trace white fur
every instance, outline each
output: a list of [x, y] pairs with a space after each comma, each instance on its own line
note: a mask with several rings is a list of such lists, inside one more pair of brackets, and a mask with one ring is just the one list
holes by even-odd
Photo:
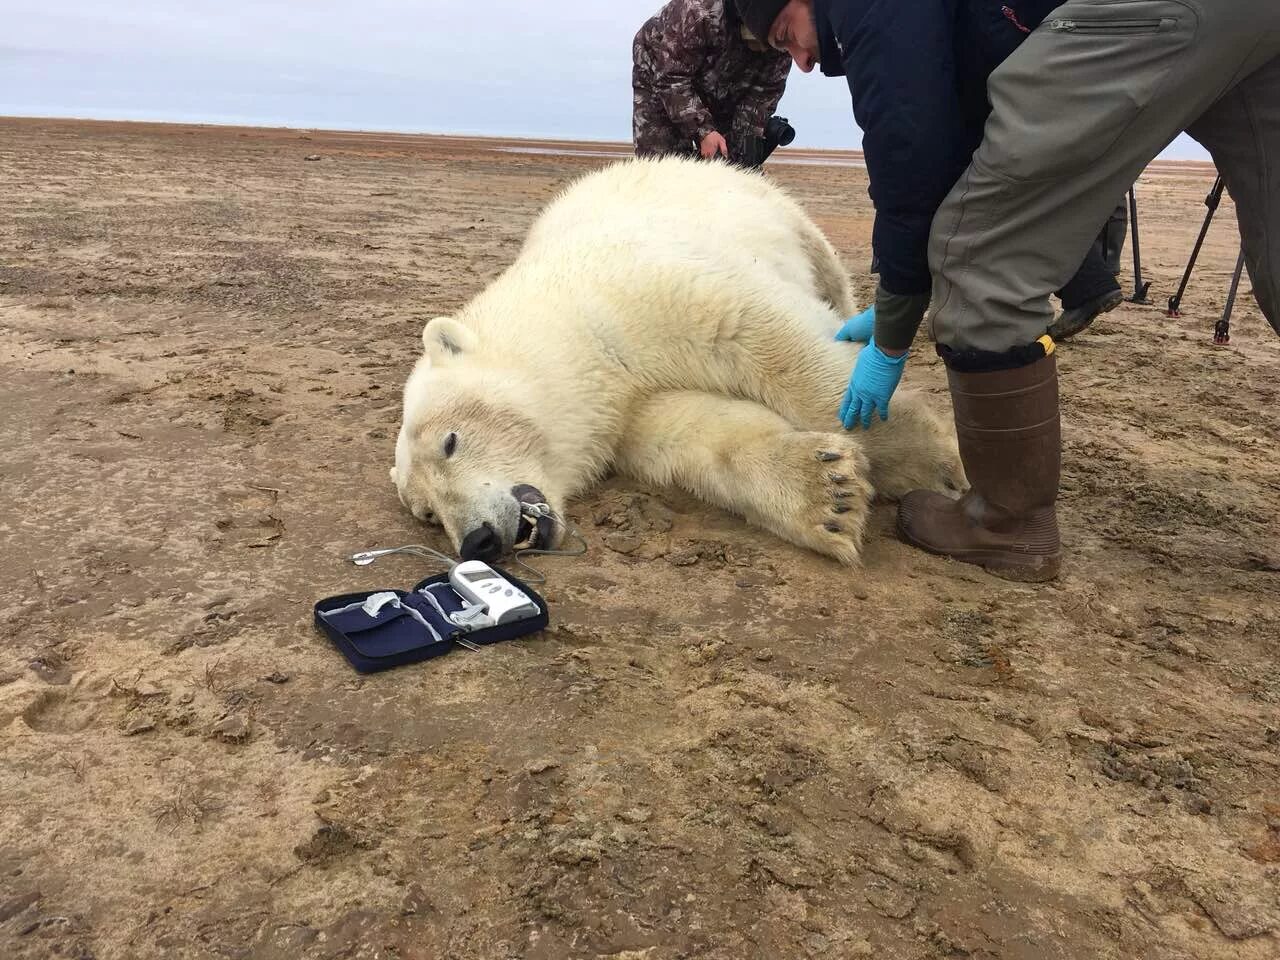
[[[676, 483], [799, 544], [854, 563], [871, 491], [894, 498], [912, 488], [957, 489], [964, 483], [952, 431], [907, 389], [894, 395], [890, 422], [851, 434], [840, 429], [836, 413], [859, 347], [833, 341], [834, 331], [855, 309], [846, 276], [831, 246], [800, 207], [763, 176], [714, 163], [669, 158], [621, 162], [577, 180], [533, 224], [515, 263], [452, 318], [436, 318], [423, 329], [425, 351], [405, 385], [403, 420], [392, 473], [403, 501], [421, 517], [434, 511], [456, 543], [482, 521], [496, 527], [509, 547], [515, 531], [511, 485], [528, 481], [543, 491], [557, 510], [614, 467], [647, 483]], [[445, 460], [440, 446], [450, 431], [458, 433], [457, 454]], [[820, 460], [819, 451], [839, 455], [839, 461]]]

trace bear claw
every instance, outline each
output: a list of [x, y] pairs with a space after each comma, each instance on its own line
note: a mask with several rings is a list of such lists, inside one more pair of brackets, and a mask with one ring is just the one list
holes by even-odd
[[834, 483], [846, 483], [849, 481], [849, 477], [841, 474], [829, 474], [829, 480]]
[[842, 459], [843, 455], [839, 453], [830, 451], [818, 451], [816, 455], [817, 459], [821, 462], [830, 462]]
[[823, 524], [825, 530], [832, 533], [841, 533], [841, 527], [836, 522], [828, 522]]
[[846, 504], [838, 503], [832, 507], [832, 512], [836, 514], [843, 514], [849, 512], [852, 508]]

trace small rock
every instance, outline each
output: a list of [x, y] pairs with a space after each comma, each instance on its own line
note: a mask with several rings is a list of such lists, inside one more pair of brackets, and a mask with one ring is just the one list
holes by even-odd
[[30, 668], [43, 682], [53, 685], [64, 685], [69, 684], [72, 678], [72, 670], [55, 654], [47, 654], [34, 660], [29, 664]]
[[640, 506], [640, 515], [646, 522], [650, 529], [660, 532], [670, 532], [674, 525], [674, 513], [664, 505], [654, 500], [645, 500]]
[[525, 770], [529, 775], [537, 775], [560, 767], [557, 761], [547, 758], [537, 760], [533, 761], [526, 765]]
[[902, 842], [902, 848], [904, 853], [914, 861], [919, 862], [927, 862], [930, 858], [930, 849], [923, 844], [905, 837]]
[[763, 852], [755, 858], [756, 865], [771, 879], [782, 886], [793, 890], [812, 889], [820, 885], [820, 879], [802, 863], [798, 863], [794, 858], [779, 853]]
[[874, 954], [874, 949], [870, 941], [865, 939], [849, 946], [850, 956], [857, 957], [872, 957]]
[[153, 721], [145, 715], [139, 714], [133, 714], [126, 721], [123, 728], [123, 733], [127, 736], [131, 736], [143, 733], [154, 729], [155, 725]]
[[474, 850], [480, 849], [490, 842], [494, 838], [502, 834], [507, 828], [506, 823], [500, 823], [479, 828], [473, 832], [472, 837], [468, 844], [469, 849]]
[[755, 652], [754, 659], [759, 662], [766, 663], [772, 661], [774, 657], [772, 650], [768, 648], [765, 648]]
[[1006, 766], [972, 744], [956, 743], [948, 746], [939, 751], [939, 757], [958, 771], [993, 793], [1003, 793], [1008, 773]]
[[0, 923], [4, 923], [23, 912], [40, 901], [42, 894], [38, 891], [33, 891], [26, 894], [15, 897], [0, 904]]
[[325, 824], [320, 826], [309, 840], [295, 847], [294, 853], [301, 861], [317, 865], [326, 865], [357, 850], [367, 849], [373, 845], [353, 834], [340, 824]]
[[668, 549], [666, 545], [660, 541], [655, 540], [643, 542], [640, 547], [634, 554], [636, 558], [649, 561], [660, 559], [667, 555]]
[[751, 820], [757, 824], [769, 835], [773, 837], [781, 837], [788, 836], [793, 830], [784, 815], [763, 804], [758, 804], [751, 810]]
[[651, 809], [641, 806], [634, 806], [618, 813], [617, 817], [624, 822], [630, 824], [637, 824], [647, 822], [651, 816]]
[[137, 696], [143, 698], [147, 698], [163, 696], [166, 692], [157, 685], [147, 681], [141, 681], [135, 685], [132, 692]]
[[623, 519], [613, 506], [608, 506], [596, 512], [593, 517], [594, 523], [598, 526], [612, 526], [616, 527], [622, 525]]
[[643, 542], [640, 538], [632, 534], [620, 532], [608, 535], [604, 538], [604, 545], [615, 552], [626, 555], [636, 552], [641, 546]]
[[1188, 810], [1194, 814], [1207, 815], [1212, 812], [1212, 804], [1210, 800], [1198, 794], [1191, 794], [1186, 799], [1186, 806]]
[[289, 676], [277, 670], [266, 676], [262, 677], [263, 681], [277, 685], [286, 683], [290, 678]]
[[1096, 710], [1089, 707], [1079, 707], [1078, 714], [1081, 721], [1087, 725], [1095, 728], [1113, 731], [1118, 731], [1119, 725]]
[[409, 887], [402, 903], [401, 911], [403, 915], [415, 915], [430, 912], [434, 909], [432, 902], [419, 884], [413, 883]]
[[277, 926], [272, 936], [271, 945], [287, 955], [298, 955], [318, 938], [320, 932], [308, 926], [302, 925], [289, 924]]
[[1191, 899], [1202, 908], [1222, 934], [1232, 940], [1246, 940], [1269, 933], [1277, 927], [1278, 919], [1264, 903], [1265, 892], [1245, 889], [1243, 885], [1230, 882], [1219, 885], [1198, 878], [1188, 877], [1187, 884]]
[[668, 554], [666, 559], [674, 566], [681, 567], [694, 565], [698, 563], [700, 557], [697, 551], [687, 549], [674, 552]]
[[250, 721], [243, 714], [230, 714], [211, 728], [211, 733], [226, 742], [242, 742], [247, 739], [251, 731]]
[[312, 799], [312, 804], [321, 805], [328, 803], [331, 797], [330, 791], [327, 789], [321, 789]]
[[550, 853], [550, 857], [554, 862], [568, 866], [586, 863], [596, 863], [601, 860], [603, 852], [603, 846], [595, 841], [587, 839], [577, 839], [567, 841], [554, 848]]
[[317, 154], [312, 154], [304, 157], [304, 161], [318, 161], [322, 159], [321, 155]]
[[615, 826], [607, 835], [607, 839], [618, 847], [626, 847], [637, 843], [639, 838], [637, 832], [625, 826]]
[[910, 915], [916, 909], [917, 899], [913, 896], [900, 888], [887, 886], [872, 886], [865, 894], [866, 900], [881, 914], [891, 919], [900, 920]]

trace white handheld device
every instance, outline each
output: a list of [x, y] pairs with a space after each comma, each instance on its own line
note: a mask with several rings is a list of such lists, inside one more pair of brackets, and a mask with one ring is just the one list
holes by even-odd
[[[518, 621], [539, 615], [539, 607], [525, 593], [486, 564], [476, 560], [461, 562], [452, 567], [449, 573], [450, 584], [456, 593], [470, 604], [471, 608], [461, 615], [455, 615], [455, 622], [473, 629]], [[474, 612], [475, 608], [481, 608], [484, 615]]]

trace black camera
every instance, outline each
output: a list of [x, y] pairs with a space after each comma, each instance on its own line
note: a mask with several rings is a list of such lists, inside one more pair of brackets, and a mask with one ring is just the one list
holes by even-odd
[[752, 137], [745, 148], [746, 155], [741, 158], [741, 165], [750, 168], [760, 168], [777, 147], [789, 145], [795, 139], [795, 129], [786, 118], [775, 115], [769, 118], [764, 127], [763, 136]]
[[764, 128], [764, 139], [773, 144], [773, 147], [789, 145], [795, 139], [795, 129], [786, 118], [775, 115], [769, 118]]

